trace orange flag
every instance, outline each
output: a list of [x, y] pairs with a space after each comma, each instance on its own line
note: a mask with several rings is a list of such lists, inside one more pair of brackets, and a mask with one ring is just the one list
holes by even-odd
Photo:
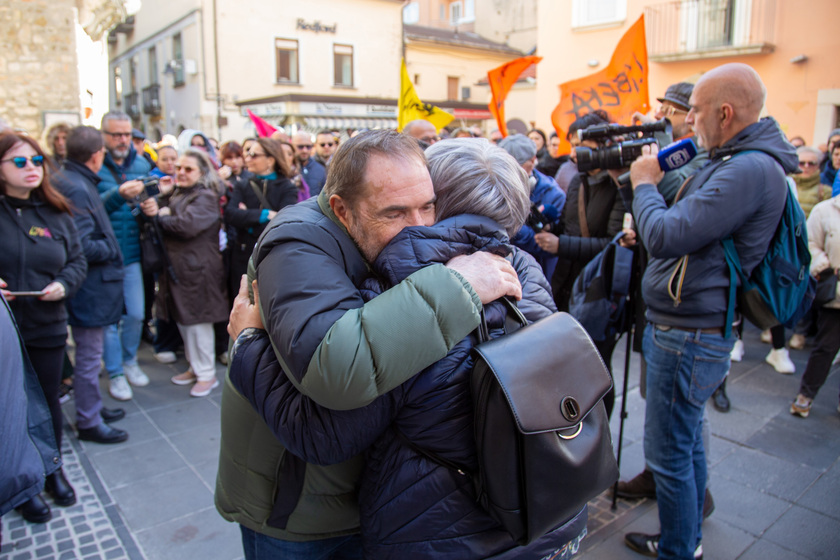
[[491, 90], [492, 98], [489, 104], [489, 110], [494, 116], [498, 124], [498, 128], [504, 138], [508, 135], [504, 113], [504, 102], [508, 93], [518, 79], [522, 72], [530, 66], [541, 61], [543, 57], [535, 56], [527, 56], [509, 62], [488, 72], [488, 79]]
[[649, 109], [648, 76], [648, 62], [645, 38], [644, 15], [637, 22], [628, 30], [619, 42], [613, 54], [608, 67], [601, 71], [579, 79], [569, 81], [560, 85], [561, 95], [560, 102], [552, 113], [552, 123], [561, 141], [558, 153], [565, 154], [570, 152], [571, 147], [566, 138], [566, 132], [573, 121], [583, 115], [598, 109], [604, 109], [614, 121], [629, 124], [630, 118], [635, 111], [646, 113]]

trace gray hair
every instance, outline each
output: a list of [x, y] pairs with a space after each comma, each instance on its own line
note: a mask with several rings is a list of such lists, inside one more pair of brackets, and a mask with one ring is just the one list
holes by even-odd
[[78, 126], [71, 129], [67, 135], [66, 141], [67, 159], [83, 164], [89, 161], [91, 157], [102, 149], [104, 145], [104, 141], [102, 133], [95, 128], [88, 126]]
[[810, 154], [816, 157], [816, 160], [818, 164], [823, 156], [822, 152], [815, 148], [808, 146], [802, 146], [797, 148], [796, 152], [799, 157], [803, 154]]
[[132, 122], [131, 117], [124, 112], [120, 111], [109, 111], [103, 115], [100, 129], [104, 131], [106, 126], [106, 123], [110, 121], [125, 121]]
[[[530, 211], [529, 185], [526, 173], [516, 160], [504, 150], [488, 141], [462, 138], [442, 140], [428, 148], [426, 152], [430, 167], [430, 173], [437, 197], [436, 206], [436, 219], [440, 220], [460, 214], [472, 214], [491, 218], [504, 229], [511, 238], [520, 230]], [[521, 135], [524, 138], [533, 145], [532, 141]]]
[[333, 156], [323, 191], [328, 199], [333, 195], [339, 195], [352, 209], [362, 196], [368, 162], [372, 155], [379, 155], [408, 162], [417, 161], [426, 166], [426, 159], [415, 139], [392, 130], [370, 130], [362, 133], [341, 144]]
[[532, 159], [536, 156], [537, 152], [535, 143], [531, 139], [524, 135], [516, 133], [503, 139], [498, 143], [498, 147], [504, 150], [512, 156], [520, 165], [525, 163]]

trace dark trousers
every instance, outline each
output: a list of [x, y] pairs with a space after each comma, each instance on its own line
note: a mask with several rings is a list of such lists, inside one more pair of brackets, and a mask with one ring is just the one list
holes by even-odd
[[831, 366], [834, 357], [840, 349], [840, 309], [821, 307], [817, 315], [817, 333], [815, 339], [815, 347], [811, 353], [801, 381], [799, 392], [807, 398], [813, 399], [827, 379]]
[[615, 388], [611, 362], [613, 353], [617, 340], [612, 337], [608, 336], [602, 341], [593, 341], [603, 360], [613, 381], [613, 385], [603, 399], [608, 417], [609, 419], [614, 408], [615, 396]]
[[57, 347], [43, 348], [26, 345], [26, 349], [31, 363], [37, 375], [51, 413], [57, 446], [61, 450], [62, 432], [62, 414], [60, 402], [59, 386], [61, 382], [64, 361], [65, 343]]

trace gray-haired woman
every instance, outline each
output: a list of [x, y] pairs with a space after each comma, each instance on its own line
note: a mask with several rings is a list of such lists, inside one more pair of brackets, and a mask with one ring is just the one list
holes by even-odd
[[186, 356], [190, 366], [189, 370], [172, 378], [172, 382], [179, 385], [194, 385], [190, 392], [191, 396], [200, 397], [208, 395], [218, 384], [215, 375], [215, 356], [213, 323], [226, 320], [228, 306], [226, 294], [224, 267], [219, 246], [219, 234], [221, 223], [219, 200], [223, 185], [206, 153], [190, 147], [181, 155], [175, 167], [175, 189], [159, 198], [160, 208], [154, 208], [147, 214], [156, 215], [171, 266], [159, 279], [159, 290], [156, 302], [162, 315], [176, 322], [184, 342]]

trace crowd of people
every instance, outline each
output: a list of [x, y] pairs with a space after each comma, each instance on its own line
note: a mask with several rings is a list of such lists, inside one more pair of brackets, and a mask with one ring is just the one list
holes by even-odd
[[[743, 358], [742, 320], [726, 325], [729, 273], [720, 241], [731, 234], [745, 272], [761, 261], [782, 213], [790, 175], [808, 224], [812, 275], [835, 285], [840, 261], [840, 129], [833, 130], [824, 151], [784, 135], [772, 117], [760, 117], [767, 93], [757, 73], [746, 65], [728, 64], [705, 73], [698, 83], [670, 85], [653, 114], [633, 117], [638, 122], [669, 121], [657, 145], [692, 137], [699, 153], [685, 166], [663, 173], [656, 158], [657, 144], [647, 145], [629, 169], [577, 168], [577, 154], [558, 155], [559, 137], [537, 129], [504, 137], [496, 129], [485, 138], [477, 127], [439, 131], [427, 120], [409, 122], [401, 133], [379, 129], [342, 136], [331, 129], [219, 143], [199, 130], [186, 130], [152, 145], [124, 112], [107, 112], [99, 127], [55, 125], [45, 135], [47, 149], [22, 131], [0, 131], [0, 290], [7, 314], [0, 314], [4, 349], [15, 324], [21, 344], [3, 355], [26, 373], [17, 381], [45, 421], [29, 428], [36, 450], [5, 444], [24, 457], [27, 473], [0, 495], [30, 522], [43, 523], [52, 516], [42, 489], [62, 508], [77, 501], [60, 465], [63, 399], [74, 398], [78, 439], [104, 444], [124, 443], [130, 435], [113, 426], [126, 412], [103, 407], [98, 383], [103, 362], [111, 397], [125, 402], [150, 381], [136, 357], [144, 338], [160, 363], [175, 363], [182, 348], [189, 368], [170, 379], [200, 399], [219, 387], [216, 362], [230, 365], [222, 390], [222, 436], [215, 505], [224, 518], [240, 524], [247, 559], [306, 553], [325, 558], [486, 557], [569, 558], [585, 535], [586, 511], [525, 546], [515, 542], [479, 504], [470, 480], [418, 453], [418, 444], [471, 471], [475, 466], [469, 379], [474, 332], [483, 316], [497, 336], [504, 321], [503, 296], [514, 298], [530, 321], [568, 309], [579, 273], [613, 240], [634, 251], [638, 275], [635, 327], [643, 360], [642, 390], [646, 400], [644, 473], [619, 485], [619, 496], [657, 498], [662, 533], [626, 535], [627, 546], [642, 554], [662, 558], [702, 558], [702, 521], [715, 508], [707, 483], [705, 402], [729, 411], [725, 382], [730, 362]], [[797, 324], [788, 345], [799, 350], [813, 336], [813, 349], [790, 413], [805, 418], [840, 349], [840, 297], [836, 289]], [[575, 149], [604, 150], [624, 138], [579, 139], [578, 131], [611, 124], [609, 115], [597, 110], [574, 120], [566, 138]], [[761, 336], [773, 346], [766, 359], [780, 373], [794, 373], [781, 324]], [[594, 344], [609, 369], [616, 338], [611, 335]], [[150, 243], [163, 245], [163, 266], [148, 270]], [[609, 414], [616, 398], [611, 391], [604, 401]], [[75, 350], [68, 353], [68, 326]]]

